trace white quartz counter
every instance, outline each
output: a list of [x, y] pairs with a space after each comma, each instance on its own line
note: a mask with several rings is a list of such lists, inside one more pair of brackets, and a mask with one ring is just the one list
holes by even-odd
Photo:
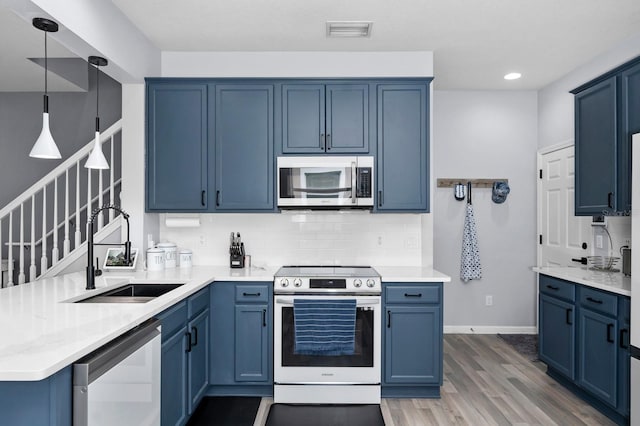
[[451, 277], [444, 274], [431, 268], [423, 267], [399, 267], [381, 266], [383, 267], [374, 266], [374, 268], [381, 276], [383, 282], [451, 282]]
[[[45, 379], [66, 366], [71, 364], [134, 327], [198, 291], [214, 281], [272, 281], [277, 268], [261, 268], [231, 269], [227, 267], [195, 266], [189, 269], [177, 268], [154, 272], [141, 271], [121, 272], [106, 272], [96, 278], [96, 290], [86, 291], [84, 273], [74, 273], [7, 288], [0, 291], [0, 381], [35, 381]], [[130, 282], [149, 283], [185, 283], [178, 288], [146, 303], [109, 304], [71, 303]], [[451, 278], [430, 268], [412, 267], [376, 267], [384, 282], [448, 282]]]
[[[212, 267], [196, 266], [190, 269], [180, 268], [157, 272], [136, 271], [132, 272], [107, 272], [96, 278], [96, 290], [86, 291], [84, 273], [75, 273], [42, 280], [0, 290], [0, 381], [37, 381], [45, 378], [93, 351], [118, 336], [203, 288], [213, 281], [272, 281], [275, 270], [267, 269], [231, 269], [227, 267]], [[184, 285], [147, 303], [116, 304], [68, 303], [125, 284], [129, 282], [167, 282], [184, 283]]]
[[618, 272], [606, 272], [589, 269], [586, 267], [533, 267], [533, 271], [546, 275], [610, 292], [627, 296], [631, 296], [631, 278]]

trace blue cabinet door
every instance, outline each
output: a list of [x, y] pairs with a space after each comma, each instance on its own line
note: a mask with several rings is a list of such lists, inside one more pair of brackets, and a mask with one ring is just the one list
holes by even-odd
[[394, 305], [386, 307], [385, 316], [385, 328], [384, 379], [384, 383], [393, 384], [440, 384], [442, 377], [442, 333], [441, 310], [440, 306], [399, 306]]
[[326, 153], [369, 153], [369, 84], [336, 84], [326, 86]]
[[211, 286], [210, 294], [211, 298], [210, 311], [210, 357], [209, 384], [220, 386], [235, 384], [234, 364], [235, 362], [235, 348], [234, 327], [233, 322], [235, 318], [235, 284], [228, 282], [217, 282]]
[[161, 423], [163, 426], [172, 425], [181, 425], [185, 423], [187, 419], [187, 348], [187, 328], [184, 327], [178, 331], [162, 343], [161, 356]]
[[640, 64], [639, 64], [621, 73], [621, 125], [619, 138], [618, 153], [618, 200], [619, 210], [631, 211], [631, 157], [632, 159], [631, 139], [632, 135], [640, 132]]
[[575, 215], [599, 215], [606, 211], [615, 211], [617, 207], [616, 176], [618, 127], [617, 120], [617, 81], [615, 76], [576, 94], [575, 103]]
[[618, 386], [619, 391], [618, 406], [618, 411], [624, 416], [628, 417], [630, 414], [630, 359], [630, 298], [623, 296], [619, 296], [619, 302], [620, 310], [618, 322], [620, 329], [618, 339]]
[[541, 293], [539, 301], [539, 355], [541, 360], [554, 369], [574, 381], [575, 377], [575, 305]]
[[156, 82], [147, 84], [147, 211], [207, 211], [207, 85], [191, 83], [162, 83]]
[[213, 127], [215, 146], [215, 172], [216, 180], [215, 211], [237, 211], [274, 210], [273, 134], [273, 107], [274, 103], [273, 92], [273, 85], [241, 84], [216, 84], [215, 89], [215, 123]]
[[617, 350], [618, 334], [617, 320], [613, 318], [597, 313], [588, 309], [580, 309], [579, 316], [579, 328], [578, 345], [579, 361], [578, 384], [595, 396], [616, 409], [617, 403], [617, 381], [618, 355]]
[[189, 322], [188, 326], [190, 351], [188, 353], [188, 409], [189, 415], [193, 413], [202, 397], [203, 397], [208, 385], [209, 375], [209, 309], [202, 312]]
[[235, 382], [267, 382], [270, 378], [268, 361], [269, 339], [269, 307], [265, 304], [257, 304], [253, 305], [236, 305], [235, 310]]
[[377, 167], [377, 211], [388, 211], [429, 212], [429, 187], [428, 183], [429, 169], [429, 124], [429, 84], [415, 84], [386, 84], [377, 86], [377, 142], [378, 146]]
[[282, 84], [282, 125], [283, 153], [295, 153], [306, 154], [324, 153], [326, 145], [325, 118], [325, 86], [321, 84]]

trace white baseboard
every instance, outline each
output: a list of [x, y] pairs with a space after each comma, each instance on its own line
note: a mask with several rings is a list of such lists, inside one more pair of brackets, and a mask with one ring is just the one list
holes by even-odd
[[444, 333], [447, 334], [537, 334], [537, 326], [444, 326]]

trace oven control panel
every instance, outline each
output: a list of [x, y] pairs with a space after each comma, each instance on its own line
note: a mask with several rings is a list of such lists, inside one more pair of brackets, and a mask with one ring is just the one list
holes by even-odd
[[346, 277], [276, 277], [274, 281], [274, 292], [281, 293], [368, 293], [378, 294], [381, 293], [381, 282], [380, 277], [364, 277], [360, 278]]

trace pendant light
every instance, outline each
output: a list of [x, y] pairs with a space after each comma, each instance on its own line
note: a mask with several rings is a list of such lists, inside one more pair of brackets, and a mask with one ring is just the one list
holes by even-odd
[[44, 101], [43, 124], [42, 130], [32, 149], [28, 155], [33, 158], [56, 159], [60, 159], [61, 155], [50, 131], [49, 124], [48, 101], [47, 72], [47, 32], [58, 32], [58, 24], [51, 20], [44, 18], [34, 18], [32, 22], [34, 27], [44, 32], [45, 36], [45, 88]]
[[85, 168], [94, 169], [109, 169], [108, 163], [102, 151], [102, 147], [100, 141], [99, 108], [99, 67], [108, 65], [108, 61], [104, 58], [96, 56], [89, 56], [88, 61], [95, 66], [96, 72], [96, 125], [94, 146], [85, 164]]

